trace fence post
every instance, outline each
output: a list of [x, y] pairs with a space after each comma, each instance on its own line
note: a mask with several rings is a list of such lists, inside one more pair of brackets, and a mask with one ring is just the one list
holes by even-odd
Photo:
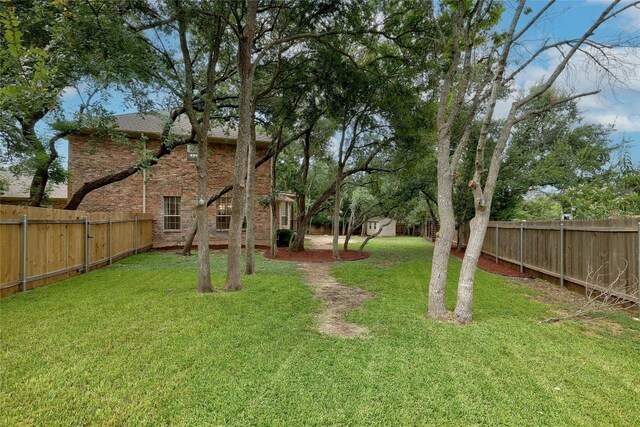
[[564, 222], [561, 221], [560, 226], [560, 252], [560, 262], [559, 266], [560, 272], [560, 287], [564, 289]]
[[112, 265], [112, 219], [109, 219], [109, 265]]
[[22, 291], [25, 292], [27, 291], [27, 252], [28, 254], [27, 247], [27, 228], [28, 222], [27, 215], [23, 213], [22, 220], [23, 235], [22, 246]]
[[496, 261], [494, 262], [498, 263], [499, 261], [499, 226], [497, 221], [496, 224], [496, 238], [495, 255]]
[[524, 266], [523, 262], [524, 256], [524, 221], [521, 221], [520, 224], [520, 272], [523, 272], [523, 268]]
[[87, 273], [89, 268], [89, 221], [88, 216], [84, 216], [85, 230], [85, 257], [84, 268], [84, 272]]
[[138, 255], [137, 254], [138, 242], [138, 226], [137, 215], [135, 215], [134, 218], [134, 254]]

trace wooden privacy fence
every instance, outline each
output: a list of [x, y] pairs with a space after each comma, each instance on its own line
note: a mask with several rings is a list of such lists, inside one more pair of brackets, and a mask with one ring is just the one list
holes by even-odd
[[[614, 280], [618, 275], [620, 270], [624, 270], [616, 287], [612, 293], [631, 302], [640, 303], [638, 279], [640, 272], [640, 216], [592, 221], [491, 221], [488, 226], [483, 245], [482, 252], [496, 260], [519, 267], [521, 271], [531, 272], [540, 277], [556, 281], [562, 286], [574, 288], [578, 285], [581, 289], [588, 285], [597, 290], [605, 291], [607, 280]], [[466, 245], [469, 234], [469, 227], [467, 223], [461, 231], [461, 244]], [[453, 239], [457, 242], [458, 237], [456, 232]]]
[[0, 296], [5, 296], [20, 291], [24, 291], [62, 280], [68, 277], [110, 264], [114, 261], [150, 248], [152, 244], [152, 214], [71, 211], [6, 205], [0, 205]]

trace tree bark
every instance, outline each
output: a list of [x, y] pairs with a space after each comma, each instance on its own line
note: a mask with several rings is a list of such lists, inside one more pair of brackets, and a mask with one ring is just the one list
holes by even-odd
[[355, 228], [355, 219], [353, 209], [350, 214], [350, 218], [347, 224], [347, 228], [344, 233], [345, 237], [343, 247], [344, 251], [348, 251], [348, 247], [349, 241], [352, 235]]
[[245, 25], [239, 38], [238, 67], [238, 75], [240, 79], [238, 140], [236, 150], [234, 165], [234, 180], [232, 194], [232, 210], [229, 231], [227, 270], [227, 276], [224, 290], [233, 291], [242, 289], [241, 277], [242, 273], [241, 264], [242, 229], [244, 210], [246, 178], [247, 152], [250, 143], [253, 118], [253, 84], [254, 70], [251, 58], [256, 23], [257, 1], [248, 1]]
[[[251, 133], [251, 140], [248, 148], [247, 165], [247, 178], [246, 201], [246, 216], [247, 220], [246, 239], [245, 274], [250, 275], [254, 273], [255, 269], [255, 168], [251, 166], [255, 165], [256, 154], [255, 120], [252, 120]], [[255, 115], [255, 109], [252, 113], [252, 117]]]
[[206, 132], [203, 139], [201, 136], [198, 146], [198, 157], [196, 167], [198, 175], [198, 201], [196, 211], [198, 229], [200, 230], [198, 242], [198, 262], [199, 270], [197, 291], [200, 293], [208, 293], [213, 291], [211, 279], [210, 266], [209, 229], [207, 225], [207, 212], [206, 199], [207, 195], [208, 145], [208, 138]]
[[38, 167], [35, 173], [30, 186], [30, 198], [27, 206], [38, 207], [42, 205], [46, 192], [46, 188], [49, 177], [49, 168], [56, 159], [58, 157], [57, 152], [51, 152], [46, 162]]
[[340, 166], [338, 172], [336, 179], [335, 186], [335, 203], [332, 221], [333, 242], [332, 249], [332, 253], [333, 259], [338, 260], [340, 259], [339, 250], [340, 219], [341, 192], [342, 174]]
[[444, 320], [448, 319], [448, 313], [445, 304], [445, 291], [448, 272], [448, 265], [453, 235], [455, 228], [454, 216], [452, 200], [452, 185], [453, 185], [451, 173], [445, 167], [445, 172], [438, 177], [438, 203], [440, 223], [439, 231], [436, 238], [429, 286], [428, 317], [438, 320]]
[[278, 148], [276, 145], [276, 150], [270, 165], [270, 172], [271, 200], [270, 209], [271, 213], [270, 218], [271, 222], [270, 237], [270, 254], [272, 257], [276, 257], [278, 253], [277, 238], [278, 221], [277, 202], [277, 170], [276, 166], [277, 164]]
[[297, 212], [296, 229], [296, 233], [293, 240], [290, 245], [290, 250], [293, 252], [300, 252], [304, 250], [304, 240], [308, 219], [306, 209], [306, 196], [308, 181], [308, 175], [310, 164], [310, 150], [311, 128], [305, 133], [305, 137], [302, 141], [303, 155], [301, 177], [301, 187], [302, 191], [296, 195]]
[[462, 324], [471, 323], [472, 317], [473, 287], [478, 260], [481, 252], [486, 232], [490, 211], [486, 209], [476, 213], [475, 217], [471, 220], [470, 225], [471, 230], [464, 257], [460, 273], [458, 284], [457, 304], [455, 310], [455, 322]]

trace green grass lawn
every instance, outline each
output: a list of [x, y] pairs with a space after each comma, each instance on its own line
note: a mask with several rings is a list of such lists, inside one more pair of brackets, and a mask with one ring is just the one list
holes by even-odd
[[[370, 339], [343, 339], [319, 335], [314, 321], [322, 306], [302, 282], [296, 264], [258, 259], [258, 275], [246, 278], [243, 292], [196, 295], [196, 257], [185, 258], [169, 253], [147, 253], [128, 258], [112, 266], [33, 291], [1, 299], [0, 425], [369, 425], [488, 425], [543, 426], [640, 425], [640, 323], [620, 315], [611, 319], [621, 323], [614, 331], [596, 322], [571, 321], [558, 324], [540, 324], [538, 320], [553, 313], [553, 309], [532, 299], [532, 291], [485, 272], [478, 272], [475, 299], [475, 323], [465, 327], [425, 319], [426, 295], [432, 247], [419, 238], [374, 239], [367, 248], [373, 255], [366, 261], [337, 263], [333, 271], [340, 281], [377, 292], [377, 297], [368, 301], [364, 310], [348, 313], [349, 320], [370, 327]], [[213, 280], [220, 287], [223, 281], [224, 257], [212, 256]], [[452, 309], [456, 295], [453, 285], [461, 263], [453, 259], [448, 300]]]

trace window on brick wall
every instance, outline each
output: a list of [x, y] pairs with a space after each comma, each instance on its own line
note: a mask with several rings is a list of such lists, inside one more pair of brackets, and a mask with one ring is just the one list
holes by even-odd
[[232, 204], [232, 196], [223, 196], [217, 201], [216, 210], [216, 230], [228, 230], [230, 224]]
[[190, 161], [196, 161], [198, 157], [198, 145], [196, 144], [187, 144], [187, 160]]
[[181, 214], [180, 197], [174, 196], [168, 196], [164, 198], [164, 230], [181, 230]]
[[[220, 230], [224, 231], [229, 230], [231, 217], [232, 205], [232, 196], [223, 196], [218, 199], [216, 206], [216, 230]], [[246, 216], [243, 219], [242, 229], [245, 230], [247, 225], [246, 222]]]
[[288, 208], [287, 203], [281, 203], [280, 206], [280, 215], [281, 219], [280, 224], [282, 226], [287, 226], [288, 224]]

